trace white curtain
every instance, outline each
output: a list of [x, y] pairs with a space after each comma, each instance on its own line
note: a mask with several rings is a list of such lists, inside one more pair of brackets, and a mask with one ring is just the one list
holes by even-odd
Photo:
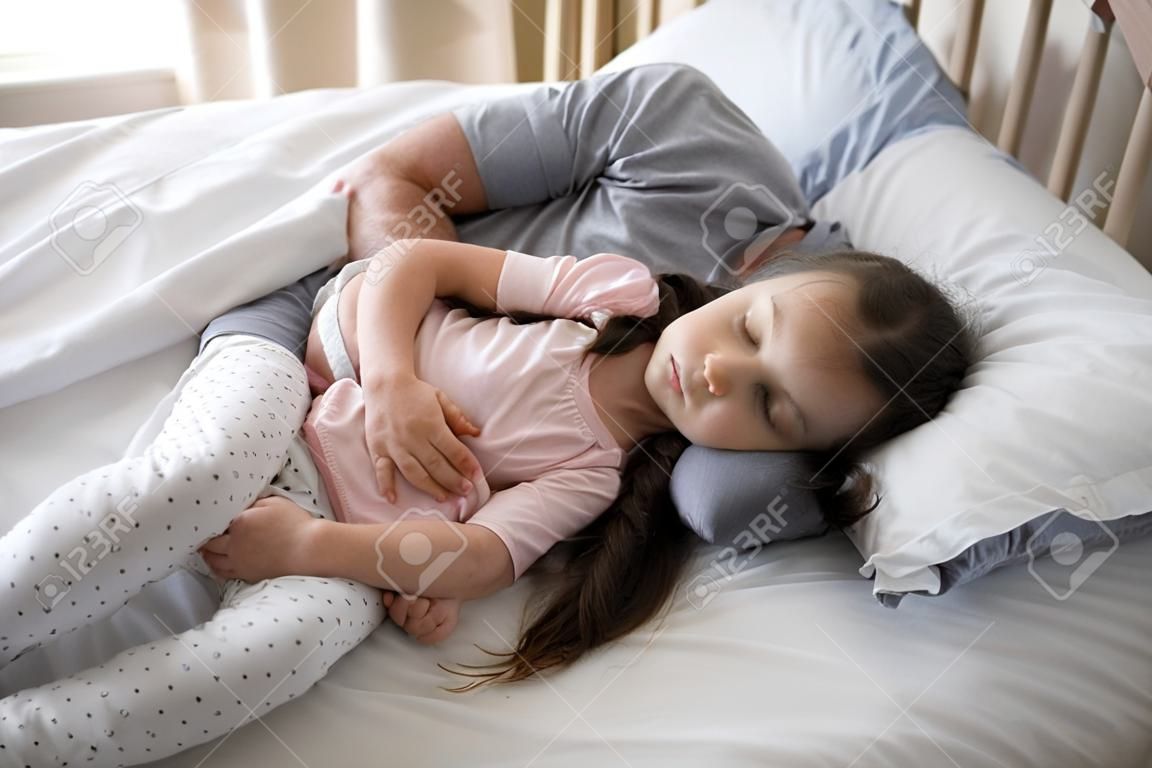
[[370, 86], [392, 81], [431, 78], [473, 83], [517, 81], [516, 47], [513, 32], [514, 14], [526, 13], [515, 0], [180, 0], [184, 6], [189, 55], [180, 72], [181, 97], [187, 103], [228, 99], [263, 98], [309, 88]]

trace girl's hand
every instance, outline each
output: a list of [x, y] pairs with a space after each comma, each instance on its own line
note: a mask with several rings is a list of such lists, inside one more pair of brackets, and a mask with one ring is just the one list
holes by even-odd
[[442, 391], [414, 376], [399, 375], [379, 386], [365, 389], [365, 433], [380, 492], [393, 504], [396, 500], [396, 468], [415, 487], [442, 501], [452, 494], [466, 495], [470, 489], [469, 478], [477, 478], [482, 469], [474, 455], [455, 435], [462, 434], [479, 435], [480, 431]]
[[433, 645], [448, 637], [455, 628], [458, 620], [461, 600], [453, 598], [434, 598], [418, 597], [411, 600], [393, 591], [384, 590], [383, 595], [384, 603], [393, 622], [422, 644]]
[[213, 573], [218, 578], [237, 578], [249, 583], [285, 575], [304, 574], [307, 570], [303, 567], [308, 549], [308, 534], [319, 521], [298, 505], [282, 497], [275, 495], [257, 499], [252, 505], [234, 518], [226, 532], [205, 542], [198, 550]]

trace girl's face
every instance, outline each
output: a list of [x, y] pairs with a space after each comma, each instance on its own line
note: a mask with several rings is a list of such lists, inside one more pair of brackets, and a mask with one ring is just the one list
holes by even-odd
[[[851, 278], [836, 273], [811, 271], [768, 279], [742, 287], [674, 320], [661, 334], [645, 371], [646, 388], [673, 427], [696, 445], [733, 450], [822, 450], [855, 434], [881, 409], [883, 400], [856, 360], [860, 353], [853, 342], [856, 284]], [[671, 381], [673, 362], [683, 391], [678, 392]]]

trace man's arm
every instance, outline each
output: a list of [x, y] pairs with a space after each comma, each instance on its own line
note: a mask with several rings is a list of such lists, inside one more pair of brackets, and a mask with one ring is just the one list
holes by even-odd
[[426, 238], [455, 241], [459, 239], [449, 216], [488, 211], [488, 203], [470, 146], [454, 115], [449, 112], [434, 117], [404, 132], [356, 161], [343, 178], [352, 188], [348, 227], [350, 261], [366, 258], [393, 241], [408, 238]]
[[431, 598], [478, 599], [513, 584], [513, 563], [508, 550], [498, 535], [484, 526], [440, 520], [404, 520], [390, 524], [348, 524], [316, 518], [301, 569], [304, 575], [350, 579], [389, 590]]

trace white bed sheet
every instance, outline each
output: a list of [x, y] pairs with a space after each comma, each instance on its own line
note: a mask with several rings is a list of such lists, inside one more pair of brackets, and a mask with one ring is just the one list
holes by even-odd
[[[662, 628], [642, 631], [550, 678], [459, 696], [438, 689], [467, 682], [435, 665], [487, 660], [472, 644], [506, 651], [535, 579], [465, 607], [456, 634], [436, 648], [420, 646], [388, 624], [341, 660], [307, 695], [220, 740], [157, 763], [166, 766], [236, 766], [298, 759], [307, 765], [527, 765], [924, 766], [1148, 766], [1152, 755], [1152, 590], [1148, 589], [1152, 539], [1125, 544], [1066, 602], [1055, 601], [1024, 567], [1005, 569], [938, 599], [906, 601], [897, 612], [879, 607], [858, 572], [862, 559], [846, 537], [773, 544], [743, 565], [702, 610], [679, 594]], [[329, 262], [340, 233], [337, 210], [321, 190], [332, 170], [416, 120], [468, 100], [513, 92], [524, 86], [466, 87], [424, 81], [363, 91], [315, 91], [265, 102], [224, 104], [56, 127], [0, 132], [0, 350], [0, 525], [6, 531], [53, 487], [82, 471], [117, 458], [196, 352], [187, 327], [163, 318], [172, 305], [194, 329], [229, 306], [258, 296]], [[182, 573], [158, 583], [108, 620], [68, 636], [0, 671], [0, 694], [99, 662], [118, 649], [201, 622], [213, 608], [201, 581]], [[57, 203], [84, 179], [131, 187], [144, 224], [91, 275], [80, 277], [52, 250], [49, 219]], [[720, 547], [700, 548], [693, 572], [705, 572]]]

